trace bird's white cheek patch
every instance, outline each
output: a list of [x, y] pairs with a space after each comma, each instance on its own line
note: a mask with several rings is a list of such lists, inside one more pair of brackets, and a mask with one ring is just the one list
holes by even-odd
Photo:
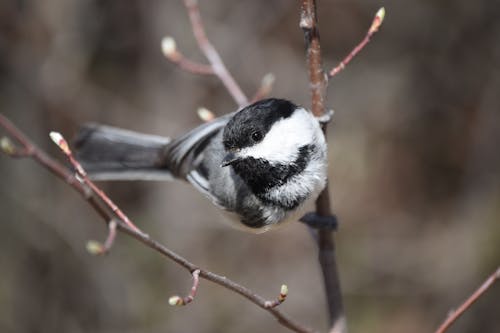
[[320, 130], [318, 123], [310, 113], [302, 108], [295, 111], [291, 117], [277, 121], [271, 128], [262, 141], [254, 146], [242, 149], [239, 155], [243, 157], [263, 158], [271, 162], [288, 163], [294, 160], [298, 157], [299, 147], [310, 144], [317, 139], [317, 134]]

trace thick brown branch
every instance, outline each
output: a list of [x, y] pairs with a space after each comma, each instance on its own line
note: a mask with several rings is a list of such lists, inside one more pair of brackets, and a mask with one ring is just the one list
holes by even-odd
[[18, 129], [5, 117], [0, 114], [0, 127], [4, 128], [10, 136], [21, 144], [23, 148], [31, 153], [27, 156], [32, 158], [55, 175], [63, 180], [85, 198], [104, 220], [106, 222], [113, 220], [116, 222], [116, 228], [121, 231], [131, 236], [148, 247], [163, 255], [191, 272], [199, 270], [200, 277], [233, 291], [249, 300], [256, 305], [267, 311], [271, 314], [284, 326], [296, 332], [307, 333], [314, 331], [300, 324], [293, 319], [276, 308], [268, 308], [265, 299], [247, 288], [223, 276], [221, 276], [207, 270], [200, 269], [199, 267], [138, 230], [132, 228], [116, 215], [116, 210], [110, 211], [109, 206], [103, 206], [86, 186], [78, 181], [69, 170], [59, 163], [51, 158], [38, 148]]
[[314, 115], [318, 117], [322, 116], [325, 111], [324, 99], [326, 90], [327, 80], [322, 66], [320, 42], [319, 37], [319, 31], [317, 23], [316, 9], [315, 0], [302, 0], [300, 22], [299, 24], [303, 31], [306, 45], [306, 53], [309, 77], [310, 84], [311, 100], [312, 101], [311, 110]]
[[[310, 85], [311, 97], [311, 111], [316, 117], [320, 117], [324, 115], [326, 111], [325, 106], [325, 99], [326, 89], [328, 81], [323, 69], [322, 64], [316, 4], [314, 0], [302, 0], [301, 7], [300, 26], [304, 32], [306, 47], [306, 53]], [[319, 253], [319, 260], [322, 271], [329, 313], [329, 319], [331, 327], [331, 332], [343, 333], [347, 331], [337, 267], [335, 255], [335, 244], [332, 230], [320, 229], [317, 238]], [[316, 211], [319, 216], [333, 216], [330, 204], [328, 183], [327, 185], [317, 200], [316, 205]], [[323, 126], [323, 130], [326, 138], [326, 126]]]
[[223, 83], [228, 91], [239, 106], [244, 106], [248, 104], [248, 99], [232, 76], [227, 69], [216, 49], [207, 38], [200, 14], [197, 0], [184, 0], [184, 3], [187, 9], [190, 21], [193, 29], [193, 33], [197, 41], [200, 48], [210, 63], [214, 72]]
[[439, 327], [436, 331], [436, 333], [443, 333], [448, 330], [449, 327], [466, 311], [498, 280], [500, 279], [500, 267], [498, 267], [494, 273], [490, 275], [476, 291], [467, 298], [465, 302], [461, 304], [459, 308], [452, 312], [446, 319]]

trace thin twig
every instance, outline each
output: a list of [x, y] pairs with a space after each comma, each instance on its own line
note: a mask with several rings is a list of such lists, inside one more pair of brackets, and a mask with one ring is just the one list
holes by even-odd
[[192, 272], [193, 281], [193, 284], [189, 294], [187, 296], [183, 297], [177, 296], [173, 296], [169, 298], [169, 304], [173, 306], [182, 306], [186, 305], [190, 303], [194, 300], [199, 284], [199, 278], [200, 270], [198, 269]]
[[142, 232], [128, 217], [104, 192], [91, 181], [86, 172], [81, 165], [75, 158], [67, 142], [61, 134], [57, 132], [50, 132], [50, 136], [54, 143], [61, 149], [75, 169], [77, 173], [79, 180], [90, 188], [121, 220], [131, 228], [140, 233]]
[[86, 248], [88, 252], [94, 255], [103, 255], [108, 253], [113, 245], [116, 238], [117, 221], [111, 220], [108, 224], [108, 234], [104, 243], [105, 244], [92, 240], [87, 242]]
[[248, 104], [248, 99], [227, 69], [216, 49], [207, 38], [200, 14], [197, 0], [184, 0], [184, 3], [187, 10], [192, 27], [194, 35], [200, 48], [210, 63], [215, 74], [217, 75], [233, 98], [240, 107], [244, 106]]
[[[79, 184], [73, 174], [67, 172], [66, 168], [59, 163], [52, 159], [42, 151], [35, 146], [23, 133], [19, 130], [4, 116], [0, 114], [0, 126], [4, 128], [10, 136], [18, 142], [21, 146], [22, 151], [24, 151], [22, 157], [31, 157], [44, 166], [58, 177], [62, 178], [80, 192], [84, 194], [85, 190], [84, 187]], [[78, 185], [72, 185], [76, 183]]]
[[189, 271], [192, 272], [198, 269], [200, 270], [200, 277], [208, 281], [215, 283], [240, 295], [247, 299], [251, 302], [272, 314], [277, 319], [279, 323], [295, 332], [302, 333], [313, 333], [315, 331], [299, 323], [288, 315], [276, 308], [268, 308], [266, 305], [266, 299], [247, 288], [231, 280], [224, 276], [219, 275], [207, 270], [202, 269], [158, 242], [151, 238], [145, 238], [140, 234], [131, 229], [126, 225], [119, 221], [118, 225], [118, 229], [134, 238], [140, 242], [172, 260]]
[[[304, 32], [306, 47], [306, 53], [309, 76], [311, 96], [311, 111], [317, 117], [323, 116], [326, 112], [324, 101], [328, 81], [323, 69], [319, 36], [318, 21], [316, 13], [316, 4], [314, 0], [302, 0], [301, 7], [300, 26]], [[330, 332], [341, 333], [347, 332], [346, 322], [343, 307], [340, 283], [335, 255], [335, 243], [332, 230], [324, 229], [319, 229], [317, 240], [319, 252], [319, 260], [322, 271], [329, 313]], [[321, 216], [333, 216], [329, 196], [329, 188], [328, 183], [316, 201], [316, 213]], [[326, 126], [322, 126], [326, 138]]]
[[0, 127], [3, 127], [9, 135], [19, 143], [22, 147], [22, 149], [29, 153], [24, 157], [29, 157], [33, 159], [46, 169], [65, 182], [79, 193], [96, 211], [106, 222], [112, 219], [112, 217], [109, 213], [92, 194], [91, 191], [77, 180], [73, 173], [60, 163], [50, 157], [40, 149], [24, 135], [24, 133], [15, 126], [4, 116], [0, 114]]
[[162, 51], [166, 58], [183, 69], [194, 74], [205, 75], [215, 75], [214, 71], [210, 65], [202, 64], [191, 60], [185, 57], [182, 53], [178, 51], [175, 40], [171, 37], [165, 37], [162, 41]]
[[47, 155], [37, 147], [24, 135], [22, 131], [16, 128], [7, 118], [0, 114], [0, 127], [4, 128], [10, 136], [21, 144], [23, 148], [31, 152], [28, 157], [32, 158], [42, 166], [64, 181], [83, 196], [106, 222], [115, 219], [117, 229], [129, 235], [143, 244], [178, 264], [190, 272], [200, 270], [200, 277], [217, 284], [238, 294], [244, 297], [256, 305], [267, 311], [277, 319], [279, 323], [293, 331], [301, 333], [311, 333], [315, 331], [304, 326], [276, 308], [268, 308], [264, 298], [245, 287], [223, 276], [219, 275], [207, 270], [201, 269], [196, 265], [145, 234], [132, 228], [121, 219], [116, 217], [116, 211], [110, 211], [101, 205], [100, 201], [81, 183], [77, 179], [70, 170]]
[[288, 294], [288, 289], [287, 285], [282, 285], [280, 290], [280, 294], [278, 295], [277, 299], [271, 301], [267, 301], [265, 302], [265, 306], [268, 308], [273, 308], [279, 305], [285, 301]]
[[190, 60], [185, 57], [180, 52], [176, 52], [174, 56], [167, 58], [171, 61], [176, 64], [184, 70], [194, 74], [203, 75], [213, 75], [215, 74], [211, 66], [203, 64]]
[[104, 246], [104, 250], [105, 252], [109, 251], [114, 243], [116, 236], [116, 232], [117, 224], [115, 220], [111, 220], [108, 224], [108, 235], [105, 241]]
[[258, 101], [268, 96], [271, 92], [274, 84], [275, 78], [274, 74], [270, 73], [268, 73], [262, 78], [261, 83], [258, 89], [255, 93], [250, 102], [251, 103], [257, 102]]
[[448, 330], [449, 327], [466, 311], [498, 280], [500, 279], [500, 267], [498, 267], [495, 272], [490, 275], [477, 290], [468, 297], [463, 304], [460, 305], [459, 308], [453, 311], [438, 328], [435, 333], [443, 333]]
[[355, 56], [363, 49], [370, 40], [374, 33], [376, 33], [381, 25], [385, 16], [385, 10], [382, 6], [377, 12], [367, 33], [364, 38], [345, 58], [334, 68], [327, 74], [330, 78], [334, 76], [344, 69], [349, 63], [353, 58]]

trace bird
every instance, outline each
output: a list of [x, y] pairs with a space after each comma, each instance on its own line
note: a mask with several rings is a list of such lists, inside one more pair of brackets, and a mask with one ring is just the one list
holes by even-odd
[[325, 119], [315, 117], [309, 110], [286, 99], [268, 98], [257, 102], [203, 124], [174, 139], [166, 137], [144, 134], [99, 124], [86, 124], [79, 130], [74, 141], [77, 158], [86, 170], [90, 177], [97, 180], [185, 180], [225, 212], [234, 225], [251, 232], [260, 233], [289, 221], [299, 219], [308, 203], [314, 201], [325, 187], [327, 175], [327, 146], [321, 126]]

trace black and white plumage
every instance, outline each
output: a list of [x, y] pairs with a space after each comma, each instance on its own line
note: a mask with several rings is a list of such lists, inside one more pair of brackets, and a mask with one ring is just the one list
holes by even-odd
[[325, 186], [327, 161], [326, 144], [319, 122], [309, 111], [286, 100], [273, 98], [257, 102], [242, 109], [204, 124], [173, 140], [133, 132], [100, 125], [87, 125], [80, 132], [75, 141], [77, 156], [91, 176], [98, 180], [177, 179], [186, 180], [243, 225], [259, 233], [285, 221], [298, 218], [306, 202], [314, 200]]

